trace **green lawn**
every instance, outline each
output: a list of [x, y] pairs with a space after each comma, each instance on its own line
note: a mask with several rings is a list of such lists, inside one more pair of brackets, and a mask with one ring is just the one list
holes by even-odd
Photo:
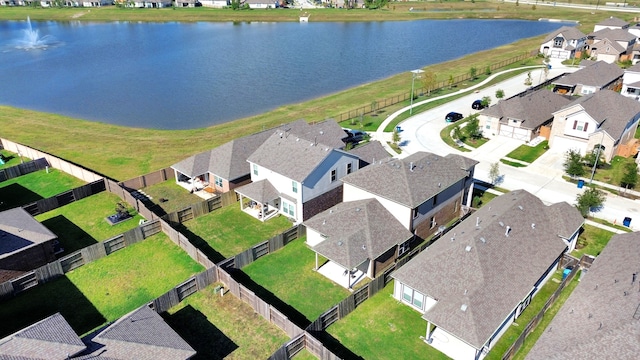
[[315, 253], [306, 247], [306, 237], [294, 241], [276, 252], [263, 257], [242, 269], [251, 279], [305, 316], [307, 320], [313, 321], [324, 312], [341, 301], [349, 295], [349, 291], [314, 271], [315, 263]]
[[114, 226], [107, 222], [106, 217], [115, 214], [116, 205], [122, 200], [117, 196], [105, 191], [42, 214], [36, 216], [35, 218], [57, 235], [62, 246], [67, 254], [93, 244], [98, 241], [103, 241], [138, 226], [139, 222], [143, 218], [132, 210], [133, 217]]
[[2, 169], [12, 167], [21, 163], [23, 161], [25, 161], [24, 162], [32, 160], [25, 157], [22, 157], [22, 161], [21, 161], [20, 157], [19, 155], [4, 149], [0, 149], [0, 157], [3, 160], [4, 164], [0, 165], [0, 169]]
[[0, 338], [37, 321], [56, 312], [60, 312], [78, 334], [83, 334], [102, 325], [107, 321], [112, 321], [161, 295], [191, 276], [203, 270], [202, 266], [193, 261], [187, 254], [169, 240], [164, 234], [160, 233], [139, 243], [132, 245], [113, 254], [76, 269], [57, 279], [24, 292], [14, 298], [4, 301], [0, 307]]
[[289, 339], [285, 332], [269, 322], [258, 314], [246, 303], [229, 293], [222, 297], [214, 292], [214, 284], [185, 299], [163, 315], [168, 324], [174, 328], [198, 353], [193, 359], [266, 359]]
[[475, 188], [473, 190], [473, 195], [472, 206], [476, 208], [479, 208], [485, 205], [490, 201], [496, 197], [499, 196], [494, 194], [487, 191], [483, 191], [479, 189]]
[[526, 167], [527, 165], [517, 162], [511, 161], [504, 159], [500, 159], [500, 162], [506, 165], [508, 165], [514, 167]]
[[421, 318], [421, 314], [408, 306], [401, 303], [392, 297], [394, 283], [392, 281], [381, 291], [365, 302], [344, 318], [331, 325], [326, 331], [351, 351], [365, 359], [447, 359], [448, 357], [420, 339], [420, 336], [425, 336], [427, 322]]
[[[187, 190], [176, 183], [174, 179], [169, 179], [169, 180], [140, 189], [153, 198], [151, 201], [156, 205], [163, 209], [167, 213], [171, 213], [185, 208], [193, 204], [202, 202], [204, 200], [196, 195], [192, 194]], [[160, 202], [160, 199], [165, 199], [169, 201]]]
[[86, 183], [81, 180], [56, 169], [50, 168], [48, 174], [46, 170], [42, 170], [10, 179], [0, 183], [0, 211], [28, 204], [44, 198], [48, 198], [68, 190], [84, 185]]
[[526, 144], [520, 146], [505, 156], [514, 159], [519, 160], [530, 163], [534, 162], [534, 161], [548, 150], [548, 141], [543, 141], [534, 147], [530, 146]]
[[210, 213], [184, 223], [180, 230], [190, 241], [204, 252], [214, 261], [222, 260], [240, 253], [248, 249], [252, 246], [276, 235], [291, 227], [292, 223], [285, 216], [278, 216], [268, 220], [264, 223], [241, 211], [239, 203], [221, 208]]
[[292, 359], [297, 360], [317, 360], [318, 358], [311, 354], [307, 349], [303, 349], [295, 355]]
[[460, 124], [457, 123], [452, 123], [441, 130], [440, 135], [440, 136], [445, 143], [451, 147], [460, 151], [466, 152], [470, 151], [470, 150], [463, 146], [459, 146], [451, 136], [451, 133], [454, 128]]
[[[594, 180], [600, 181], [611, 184], [616, 186], [620, 186], [621, 181], [623, 177], [625, 169], [624, 165], [628, 163], [632, 163], [636, 160], [633, 158], [626, 158], [619, 156], [615, 156], [610, 163], [597, 168], [594, 176]], [[592, 170], [592, 167], [585, 167], [587, 176], [588, 178]], [[633, 189], [640, 190], [640, 183], [639, 181]]]
[[585, 254], [594, 256], [598, 256], [603, 249], [614, 234], [614, 233], [608, 231], [597, 227], [584, 224], [584, 231], [579, 236], [576, 248], [572, 253], [572, 255], [578, 258]]

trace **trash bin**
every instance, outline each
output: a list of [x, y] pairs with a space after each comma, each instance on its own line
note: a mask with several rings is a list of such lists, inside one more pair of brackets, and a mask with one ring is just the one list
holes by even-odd
[[562, 280], [566, 279], [570, 273], [571, 273], [572, 269], [573, 268], [569, 267], [565, 269], [564, 268], [563, 273]]
[[578, 180], [577, 187], [577, 188], [581, 188], [579, 189], [583, 188], [584, 184], [584, 180]]
[[399, 133], [402, 131], [401, 126], [396, 126], [396, 132]]
[[630, 227], [630, 225], [632, 218], [628, 217], [625, 217], [623, 221], [623, 225], [627, 227]]

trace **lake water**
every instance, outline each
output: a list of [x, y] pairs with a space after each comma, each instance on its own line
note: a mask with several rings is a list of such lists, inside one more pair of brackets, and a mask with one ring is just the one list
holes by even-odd
[[407, 92], [411, 85], [411, 70], [552, 31], [566, 24], [512, 20], [423, 20], [406, 22], [306, 23], [137, 23], [33, 22], [33, 27], [48, 45], [45, 49], [23, 50], [20, 42], [26, 38], [27, 21], [0, 21], [0, 104], [67, 115], [85, 119], [135, 127], [170, 129], [185, 129], [209, 126], [268, 111], [283, 105], [308, 100], [407, 71]]

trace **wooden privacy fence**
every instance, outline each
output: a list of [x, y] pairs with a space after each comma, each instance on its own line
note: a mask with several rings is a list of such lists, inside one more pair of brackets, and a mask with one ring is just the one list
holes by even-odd
[[218, 281], [218, 276], [217, 267], [214, 265], [213, 267], [209, 268], [178, 285], [166, 293], [153, 300], [151, 303], [151, 307], [158, 313], [164, 312], [177, 305], [187, 297], [197, 292]]
[[183, 209], [162, 216], [162, 218], [172, 224], [180, 224], [195, 218], [202, 216], [226, 206], [234, 204], [238, 201], [237, 194], [232, 190], [229, 192], [218, 194], [211, 198], [198, 203], [193, 204]]
[[175, 172], [173, 168], [167, 167], [168, 168], [161, 169], [148, 174], [143, 175], [121, 182], [120, 185], [128, 189], [136, 190], [159, 183], [163, 182], [169, 179], [175, 178]]
[[[336, 122], [340, 122], [373, 113], [380, 109], [405, 101], [410, 99], [411, 92], [405, 93], [388, 98], [376, 100], [370, 105], [351, 110], [340, 114], [335, 117]], [[455, 86], [472, 79], [470, 72], [465, 74], [459, 75], [451, 79], [440, 81], [433, 85], [430, 91], [435, 91]], [[498, 69], [512, 64], [521, 61], [528, 59], [537, 55], [538, 51], [534, 50], [491, 65], [489, 67], [492, 72]], [[426, 93], [429, 89], [422, 87], [414, 89], [419, 94]], [[485, 72], [486, 68], [481, 69], [477, 69], [479, 75]]]
[[270, 239], [256, 245], [233, 257], [222, 262], [225, 268], [234, 267], [232, 268], [240, 269], [253, 262], [259, 258], [275, 251], [283, 247], [292, 241], [302, 236], [306, 233], [306, 228], [300, 224], [287, 229], [282, 233], [275, 236]]
[[10, 167], [4, 169], [0, 169], [0, 182], [4, 182], [4, 181], [24, 175], [47, 168], [49, 164], [45, 158], [38, 158], [40, 159], [33, 160], [26, 162]]
[[52, 155], [6, 139], [0, 138], [3, 148], [20, 155], [25, 156], [31, 159], [39, 159], [44, 158], [52, 168], [60, 170], [78, 178], [88, 183], [96, 181], [104, 177], [81, 166], [72, 163]]
[[33, 216], [47, 212], [101, 192], [105, 191], [105, 184], [104, 179], [99, 179], [94, 182], [66, 191], [46, 199], [42, 199], [32, 203], [22, 206], [27, 212]]
[[[505, 360], [509, 360], [513, 358], [518, 351], [524, 344], [526, 339], [536, 328], [539, 323], [544, 317], [547, 311], [556, 301], [566, 287], [573, 279], [579, 270], [590, 268], [593, 258], [584, 254], [580, 260], [579, 260], [572, 257], [570, 258], [577, 261], [570, 261], [573, 267], [570, 273], [562, 281], [556, 290], [547, 301], [539, 312], [526, 326], [523, 331], [507, 351], [503, 354], [502, 359]], [[580, 265], [584, 263], [587, 266], [584, 268], [575, 265]], [[564, 256], [561, 262], [566, 260]], [[588, 258], [591, 258], [590, 262]]]

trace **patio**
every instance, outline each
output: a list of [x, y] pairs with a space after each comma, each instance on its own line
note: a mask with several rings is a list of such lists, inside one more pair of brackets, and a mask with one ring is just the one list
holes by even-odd
[[203, 182], [197, 178], [193, 179], [189, 179], [184, 181], [177, 181], [177, 184], [191, 193], [205, 200], [208, 200], [216, 195], [216, 190], [207, 182]]
[[267, 180], [260, 180], [245, 185], [239, 188], [235, 189], [236, 193], [240, 195], [240, 202], [241, 210], [246, 213], [263, 222], [279, 214], [280, 192]]
[[349, 270], [343, 267], [332, 261], [328, 261], [323, 265], [317, 269], [317, 272], [343, 287], [347, 289], [352, 290], [354, 286], [364, 279], [365, 279], [365, 274], [361, 271], [357, 269]]

